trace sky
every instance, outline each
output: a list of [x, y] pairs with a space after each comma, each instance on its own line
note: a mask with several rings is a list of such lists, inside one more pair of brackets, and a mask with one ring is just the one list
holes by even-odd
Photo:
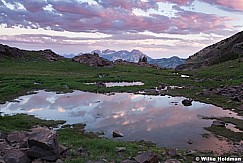
[[0, 0], [0, 43], [17, 47], [22, 49], [35, 50], [51, 49], [58, 54], [74, 54], [90, 52], [97, 49], [102, 50], [108, 49], [115, 50], [126, 50], [130, 51], [134, 49], [139, 50], [153, 58], [161, 58], [175, 56], [186, 58], [207, 46], [217, 42], [234, 34], [243, 30], [243, 0]]

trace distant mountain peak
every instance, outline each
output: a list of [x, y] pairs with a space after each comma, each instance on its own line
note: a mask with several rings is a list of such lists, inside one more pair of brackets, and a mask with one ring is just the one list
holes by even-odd
[[108, 49], [104, 50], [103, 49], [102, 53], [112, 53], [116, 52], [116, 51]]
[[171, 57], [171, 58], [153, 59], [145, 54], [139, 50], [135, 49], [131, 50], [130, 52], [126, 50], [121, 50], [117, 51], [108, 49], [104, 50], [95, 50], [91, 52], [92, 54], [95, 53], [99, 54], [99, 56], [111, 61], [115, 61], [120, 59], [129, 62], [138, 62], [141, 57], [147, 57], [147, 61], [152, 64], [157, 65], [163, 68], [174, 68], [179, 65], [184, 63], [185, 60], [180, 58], [176, 56]]

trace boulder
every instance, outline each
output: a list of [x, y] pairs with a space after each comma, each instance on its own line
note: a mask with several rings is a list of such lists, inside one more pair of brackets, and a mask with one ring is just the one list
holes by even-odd
[[98, 54], [82, 54], [84, 55], [79, 55], [74, 57], [72, 60], [76, 62], [83, 63], [81, 64], [86, 64], [92, 67], [110, 67], [110, 68], [114, 67], [114, 66], [113, 62], [110, 61], [101, 57], [100, 58]]
[[51, 150], [47, 150], [38, 146], [33, 146], [29, 148], [26, 153], [28, 157], [36, 159], [37, 158], [39, 158], [43, 160], [54, 161], [56, 161], [58, 158], [57, 154], [56, 154]]
[[179, 156], [179, 155], [176, 149], [174, 148], [169, 148], [166, 152], [167, 155], [173, 157]]
[[187, 142], [189, 144], [193, 144], [193, 142], [190, 138]]
[[114, 131], [112, 134], [113, 138], [119, 137], [123, 137], [123, 135], [124, 134], [120, 133]]
[[126, 148], [124, 147], [116, 147], [116, 151], [119, 152], [125, 152], [126, 150]]
[[4, 154], [3, 158], [6, 163], [30, 163], [31, 161], [24, 152], [23, 152], [19, 149], [12, 149], [11, 152], [6, 152], [8, 153]]
[[10, 133], [7, 137], [7, 140], [11, 146], [15, 147], [16, 148], [27, 148], [28, 146], [27, 142], [28, 134], [26, 131], [16, 131], [18, 132], [14, 132]]
[[190, 99], [184, 99], [182, 102], [183, 105], [186, 106], [191, 106], [192, 104], [192, 100]]
[[3, 139], [2, 141], [1, 139], [0, 146], [0, 153], [3, 154], [7, 153], [13, 149], [14, 148], [10, 146], [7, 141]]
[[225, 127], [225, 123], [222, 121], [220, 121], [216, 120], [218, 121], [213, 121], [213, 122], [212, 126], [223, 127]]
[[7, 134], [1, 131], [0, 132], [0, 139], [6, 139], [7, 138]]
[[159, 161], [157, 155], [153, 154], [155, 153], [147, 152], [143, 152], [145, 153], [140, 154], [135, 157], [134, 156], [135, 161], [137, 161], [139, 163], [159, 163]]
[[39, 158], [51, 161], [55, 161], [56, 160], [60, 157], [59, 154], [59, 146], [57, 140], [57, 133], [54, 131], [50, 130], [46, 127], [36, 127], [38, 128], [34, 128], [30, 134], [28, 140], [29, 148], [31, 148], [27, 151], [27, 155], [32, 158]]

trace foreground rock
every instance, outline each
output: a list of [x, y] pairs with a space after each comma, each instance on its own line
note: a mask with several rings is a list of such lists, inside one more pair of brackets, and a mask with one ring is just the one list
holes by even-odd
[[27, 151], [27, 155], [32, 158], [40, 158], [44, 160], [53, 161], [57, 160], [59, 157], [59, 148], [57, 140], [57, 136], [56, 132], [48, 129], [49, 128], [37, 127], [39, 128], [34, 128], [30, 134], [29, 139], [28, 137], [29, 150]]
[[0, 155], [6, 163], [28, 163], [34, 160], [38, 159], [48, 161], [56, 161], [59, 157], [60, 159], [59, 145], [57, 139], [57, 134], [56, 132], [51, 130], [46, 127], [36, 127], [38, 128], [33, 128], [31, 132], [19, 131], [13, 132], [8, 134], [5, 139], [1, 139], [0, 144]]
[[101, 57], [100, 58], [98, 54], [82, 54], [84, 55], [79, 55], [73, 58], [72, 60], [76, 62], [83, 63], [81, 64], [86, 64], [92, 67], [110, 67], [110, 68], [114, 67], [114, 66], [113, 62], [110, 61]]
[[137, 161], [139, 163], [158, 163], [159, 161], [157, 155], [153, 154], [155, 153], [147, 152], [145, 152], [141, 154], [136, 156], [135, 158], [134, 156], [135, 161]]

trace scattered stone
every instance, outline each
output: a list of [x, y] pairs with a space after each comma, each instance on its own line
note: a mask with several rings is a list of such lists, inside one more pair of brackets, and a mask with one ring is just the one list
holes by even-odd
[[193, 155], [197, 153], [197, 151], [192, 150], [188, 150], [190, 151], [187, 151], [187, 155]]
[[3, 158], [6, 163], [30, 163], [31, 161], [24, 152], [23, 152], [19, 149], [12, 149], [11, 152], [8, 152], [4, 154]]
[[0, 131], [0, 139], [6, 139], [7, 138], [7, 134], [3, 132]]
[[179, 156], [179, 154], [178, 154], [176, 149], [174, 148], [169, 148], [166, 152], [166, 154], [172, 157]]
[[18, 132], [14, 132], [10, 133], [7, 137], [7, 140], [12, 147], [19, 148], [27, 148], [28, 146], [27, 142], [28, 134], [27, 132], [23, 131], [16, 131]]
[[126, 148], [124, 147], [116, 147], [116, 151], [119, 152], [125, 152], [126, 150]]
[[160, 83], [159, 87], [157, 88], [160, 89], [165, 89], [167, 85], [163, 83]]
[[7, 163], [2, 159], [4, 158], [0, 157], [0, 163]]
[[35, 159], [37, 160], [34, 160], [30, 163], [45, 163], [40, 159]]
[[138, 163], [134, 160], [124, 160], [119, 163]]
[[94, 84], [98, 87], [106, 87], [106, 85], [102, 82], [96, 82], [96, 84]]
[[68, 150], [68, 148], [62, 145], [59, 145], [59, 153], [62, 154], [66, 151]]
[[62, 163], [64, 162], [60, 159], [59, 159], [54, 163]]
[[228, 85], [224, 86], [222, 84], [219, 88], [215, 88], [214, 90], [214, 88], [206, 89], [203, 90], [203, 95], [208, 96], [210, 94], [214, 94], [223, 96], [227, 97], [231, 100], [237, 102], [243, 102], [243, 84], [242, 84], [238, 86], [226, 86]]
[[159, 163], [159, 161], [157, 155], [153, 154], [155, 153], [147, 152], [143, 152], [145, 153], [140, 154], [135, 157], [134, 156], [135, 161], [137, 161], [139, 163]]
[[2, 140], [0, 143], [0, 153], [4, 153], [3, 154], [7, 153], [13, 149], [14, 148], [10, 146], [6, 140]]
[[168, 159], [163, 163], [181, 163], [181, 162], [175, 159]]
[[63, 85], [63, 88], [66, 89], [70, 89], [68, 85]]
[[114, 131], [112, 134], [113, 138], [120, 137], [124, 137], [122, 133], [119, 133]]
[[186, 106], [191, 106], [192, 104], [192, 100], [190, 99], [184, 99], [182, 102], [183, 105]]
[[193, 142], [190, 138], [187, 142], [189, 143], [187, 144], [193, 144]]
[[217, 120], [212, 122], [214, 123], [210, 126], [224, 127], [225, 127], [225, 123], [223, 121], [219, 121]]
[[84, 156], [88, 156], [89, 153], [85, 148], [81, 147], [77, 150], [76, 154], [77, 152], [77, 155], [83, 157]]

